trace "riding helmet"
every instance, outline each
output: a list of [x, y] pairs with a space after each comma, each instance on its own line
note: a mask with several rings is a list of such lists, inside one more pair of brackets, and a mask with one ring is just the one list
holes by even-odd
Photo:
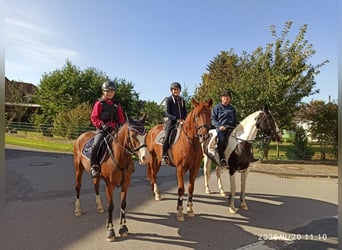
[[230, 91], [229, 90], [225, 90], [223, 91], [222, 91], [220, 96], [222, 97], [223, 96], [230, 96], [228, 97], [232, 98], [232, 95]]
[[111, 90], [116, 91], [116, 84], [112, 81], [105, 81], [102, 85], [102, 90]]
[[172, 84], [171, 82], [170, 89], [170, 90], [174, 89], [178, 88], [177, 89], [181, 90], [181, 84], [177, 82], [173, 82]]

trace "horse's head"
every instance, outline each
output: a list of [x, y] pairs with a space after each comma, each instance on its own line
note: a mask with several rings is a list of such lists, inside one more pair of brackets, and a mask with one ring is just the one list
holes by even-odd
[[192, 99], [192, 103], [194, 107], [193, 111], [192, 111], [194, 119], [196, 132], [196, 136], [199, 137], [200, 141], [201, 142], [205, 140], [209, 137], [209, 130], [211, 126], [211, 107], [213, 103], [212, 99], [211, 99], [207, 102], [198, 102], [194, 99]]
[[146, 130], [144, 126], [146, 115], [146, 113], [140, 120], [136, 120], [128, 116], [127, 115], [128, 129], [128, 143], [129, 151], [139, 157], [139, 164], [144, 165], [145, 163], [146, 165], [149, 160], [151, 155], [150, 154], [147, 148], [145, 141], [146, 133], [147, 135]]
[[257, 129], [265, 135], [270, 137], [273, 140], [280, 142], [282, 138], [281, 133], [273, 115], [272, 115], [267, 106], [265, 106], [262, 112], [260, 112], [256, 119], [256, 124]]

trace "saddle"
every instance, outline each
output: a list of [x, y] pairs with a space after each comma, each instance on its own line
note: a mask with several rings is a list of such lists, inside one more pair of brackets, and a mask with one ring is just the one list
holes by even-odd
[[[105, 139], [107, 140], [102, 140], [98, 148], [97, 155], [97, 159], [99, 160], [99, 164], [101, 165], [108, 155], [108, 149], [106, 143], [106, 141], [109, 145], [109, 146], [112, 151], [111, 144], [111, 143], [113, 139], [109, 134], [105, 136]], [[86, 143], [85, 143], [83, 148], [82, 149], [82, 155], [86, 158], [90, 160], [91, 153], [92, 147], [94, 143], [94, 136], [90, 137]]]
[[[178, 139], [180, 134], [180, 127], [178, 126], [176, 127], [175, 127], [171, 130], [169, 138], [169, 143], [170, 147], [177, 142]], [[156, 137], [155, 142], [156, 143], [160, 145], [162, 145], [164, 141], [165, 137], [165, 131], [164, 129], [160, 131]]]

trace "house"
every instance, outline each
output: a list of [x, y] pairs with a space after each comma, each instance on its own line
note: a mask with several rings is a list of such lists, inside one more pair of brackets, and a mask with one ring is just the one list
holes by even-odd
[[[34, 84], [10, 80], [5, 76], [5, 114], [11, 114], [10, 117], [17, 117], [13, 120], [17, 119], [17, 121], [27, 121], [28, 117], [35, 112], [40, 109], [40, 105], [35, 103], [32, 97], [37, 88]], [[18, 117], [19, 110], [25, 113]]]

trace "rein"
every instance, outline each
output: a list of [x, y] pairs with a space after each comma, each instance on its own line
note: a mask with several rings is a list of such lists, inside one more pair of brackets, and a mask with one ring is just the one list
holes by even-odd
[[[136, 155], [136, 152], [140, 150], [143, 147], [147, 147], [147, 145], [145, 143], [140, 145], [136, 148], [131, 147], [132, 145], [131, 137], [128, 132], [128, 141], [129, 147], [124, 146], [124, 145], [117, 140], [117, 137], [113, 136], [112, 133], [108, 133], [109, 135], [117, 145], [129, 154], [132, 155]], [[120, 184], [121, 187], [123, 183], [125, 178], [125, 170], [126, 172], [129, 168], [130, 163], [127, 166], [123, 167], [121, 167], [119, 163], [116, 160], [110, 147], [108, 142], [106, 138], [104, 136], [104, 140], [106, 145], [112, 161], [114, 165], [115, 166], [122, 171], [122, 175], [121, 181]], [[128, 127], [128, 131], [132, 128]]]
[[[210, 129], [209, 124], [208, 126], [206, 123], [202, 124], [198, 126], [196, 126], [196, 134], [192, 137], [190, 137], [186, 130], [184, 128], [183, 124], [181, 124], [181, 128], [184, 133], [190, 144], [197, 139], [197, 141], [200, 136], [202, 136], [197, 132], [202, 128], [207, 128], [208, 130]], [[197, 125], [198, 115], [194, 114], [193, 117], [194, 117], [193, 120], [196, 125]], [[200, 143], [199, 140], [198, 143]]]

